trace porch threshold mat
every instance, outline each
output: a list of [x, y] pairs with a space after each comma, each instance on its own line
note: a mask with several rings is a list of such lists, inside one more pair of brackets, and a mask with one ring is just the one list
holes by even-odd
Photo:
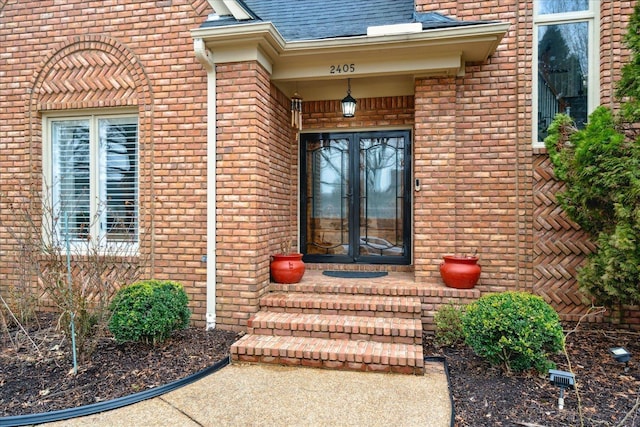
[[369, 271], [371, 272], [363, 271], [347, 271], [329, 270], [327, 271], [323, 271], [323, 275], [340, 278], [373, 278], [386, 276], [389, 272], [381, 271]]

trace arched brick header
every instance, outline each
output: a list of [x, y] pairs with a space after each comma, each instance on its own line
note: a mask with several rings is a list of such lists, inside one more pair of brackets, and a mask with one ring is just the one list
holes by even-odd
[[[154, 164], [154, 114], [152, 85], [140, 59], [127, 47], [115, 39], [102, 35], [84, 35], [70, 38], [52, 50], [52, 54], [44, 59], [36, 69], [33, 80], [26, 110], [29, 125], [28, 136], [29, 146], [30, 182], [35, 185], [41, 181], [41, 166], [42, 140], [41, 113], [45, 111], [117, 107], [134, 107], [139, 111], [139, 126], [140, 164]], [[148, 207], [147, 212], [141, 219], [146, 228], [153, 229], [154, 189], [152, 176], [153, 168], [140, 168], [140, 182], [145, 183], [141, 188], [141, 203]], [[152, 232], [150, 241], [145, 243], [146, 248], [142, 251], [150, 251], [149, 261], [153, 270], [153, 242], [155, 237]]]
[[150, 84], [138, 59], [132, 52], [113, 39], [103, 36], [86, 35], [72, 38], [58, 49], [42, 63], [34, 80], [30, 106], [33, 111], [106, 107], [145, 105], [151, 105]]

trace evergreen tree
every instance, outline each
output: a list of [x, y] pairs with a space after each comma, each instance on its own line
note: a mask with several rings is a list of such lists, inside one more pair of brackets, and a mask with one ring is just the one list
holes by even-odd
[[589, 122], [584, 129], [578, 130], [568, 115], [560, 114], [555, 118], [545, 142], [557, 178], [565, 182], [565, 189], [556, 195], [559, 203], [569, 217], [590, 234], [597, 247], [596, 251], [589, 255], [583, 267], [579, 270], [578, 281], [582, 289], [594, 297], [595, 301], [609, 306], [640, 303], [640, 146], [638, 127], [640, 120], [640, 8], [638, 3], [631, 17], [625, 41], [631, 53], [631, 60], [622, 68], [622, 78], [617, 87], [616, 95], [621, 101], [620, 112], [616, 117], [610, 109], [600, 106], [590, 115]]

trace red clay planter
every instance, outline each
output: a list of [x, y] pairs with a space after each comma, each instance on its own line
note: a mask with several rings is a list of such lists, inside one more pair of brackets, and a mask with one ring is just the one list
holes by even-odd
[[481, 266], [477, 264], [479, 258], [475, 256], [461, 256], [447, 255], [443, 257], [444, 261], [440, 265], [440, 272], [446, 286], [459, 289], [471, 289], [477, 284], [481, 271]]
[[272, 256], [271, 267], [271, 277], [274, 282], [288, 284], [298, 283], [304, 274], [305, 270], [305, 266], [302, 260], [302, 254], [298, 253], [292, 254], [277, 254]]

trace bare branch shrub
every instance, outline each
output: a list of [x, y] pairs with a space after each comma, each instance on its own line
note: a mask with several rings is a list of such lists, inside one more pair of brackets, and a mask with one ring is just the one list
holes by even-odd
[[87, 231], [94, 227], [104, 227], [104, 214], [107, 206], [100, 206], [99, 211], [87, 223], [87, 230], [84, 234], [75, 228], [71, 234], [59, 207], [55, 206], [47, 196], [50, 192], [46, 188], [42, 195], [32, 194], [28, 201], [11, 204], [12, 224], [3, 224], [14, 242], [14, 254], [16, 283], [2, 284], [6, 293], [7, 307], [17, 314], [10, 316], [23, 322], [33, 317], [37, 310], [52, 310], [59, 314], [58, 325], [70, 338], [70, 321], [74, 320], [76, 349], [81, 362], [92, 353], [99, 339], [105, 336], [110, 314], [108, 308], [109, 302], [121, 286], [138, 281], [145, 267], [145, 262], [138, 252], [146, 235], [138, 231], [137, 221], [133, 221], [134, 227], [126, 227], [133, 222], [111, 221], [108, 231], [97, 240]]

